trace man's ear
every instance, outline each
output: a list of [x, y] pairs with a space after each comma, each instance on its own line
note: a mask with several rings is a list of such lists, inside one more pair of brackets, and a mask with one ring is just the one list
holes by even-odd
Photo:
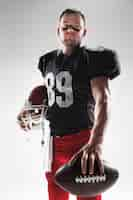
[[86, 35], [87, 31], [87, 29], [85, 28], [83, 33], [83, 37]]
[[57, 34], [59, 37], [60, 32], [59, 34], [59, 27], [57, 27]]

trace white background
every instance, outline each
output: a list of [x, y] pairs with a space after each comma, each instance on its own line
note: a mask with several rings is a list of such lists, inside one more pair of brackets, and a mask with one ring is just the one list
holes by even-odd
[[72, 7], [80, 9], [85, 13], [87, 20], [88, 33], [85, 42], [90, 47], [96, 47], [100, 45], [117, 50], [122, 70], [121, 76], [109, 83], [112, 93], [112, 110], [111, 117], [106, 134], [104, 146], [104, 157], [120, 170], [120, 178], [116, 185], [104, 194], [104, 199], [119, 199], [123, 200], [132, 198], [133, 192], [133, 158], [132, 154], [133, 150], [132, 115], [133, 111], [132, 106], [133, 98], [132, 89], [133, 63], [132, 59], [133, 45], [133, 0], [95, 0], [91, 1], [87, 0], [65, 0], [48, 0], [22, 0], [1, 0], [0, 3], [0, 112], [1, 131], [0, 136], [0, 198], [4, 200], [10, 200], [47, 199], [46, 183], [43, 177], [43, 171], [44, 149], [42, 149], [40, 144], [41, 136], [41, 131], [34, 131], [27, 134], [20, 130], [16, 122], [16, 117], [30, 90], [36, 85], [42, 82], [41, 76], [37, 69], [38, 58], [44, 53], [49, 50], [54, 49], [58, 46], [56, 35], [56, 28], [58, 16], [62, 10], [68, 7]]

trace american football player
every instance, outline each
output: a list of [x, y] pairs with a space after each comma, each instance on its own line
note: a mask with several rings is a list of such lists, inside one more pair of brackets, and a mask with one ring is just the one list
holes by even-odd
[[[89, 173], [91, 175], [93, 174], [95, 161], [97, 162], [101, 174], [103, 174], [104, 170], [101, 157], [102, 151], [102, 146], [104, 138], [105, 128], [107, 125], [109, 114], [110, 95], [109, 82], [120, 74], [120, 69], [117, 60], [116, 53], [112, 50], [104, 48], [93, 50], [81, 45], [82, 41], [86, 34], [87, 31], [85, 15], [80, 11], [75, 9], [66, 9], [60, 14], [58, 24], [57, 33], [61, 46], [60, 48], [49, 52], [40, 57], [38, 67], [44, 79], [44, 82], [47, 89], [48, 99], [48, 108], [46, 116], [50, 123], [50, 135], [53, 139], [53, 158], [51, 166], [51, 171], [47, 171], [45, 174], [48, 182], [48, 188], [49, 200], [68, 200], [68, 193], [55, 184], [54, 179], [54, 174], [59, 167], [70, 160], [75, 153], [79, 154], [82, 150], [81, 163], [81, 169], [83, 174]], [[101, 195], [96, 195], [98, 196], [85, 198], [77, 196], [77, 200], [100, 200], [102, 199]], [[87, 160], [90, 160], [89, 172], [87, 172]]]

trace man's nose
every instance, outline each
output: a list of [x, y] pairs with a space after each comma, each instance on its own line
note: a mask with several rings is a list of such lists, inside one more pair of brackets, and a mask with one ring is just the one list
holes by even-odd
[[74, 31], [72, 27], [68, 27], [67, 32], [74, 32]]

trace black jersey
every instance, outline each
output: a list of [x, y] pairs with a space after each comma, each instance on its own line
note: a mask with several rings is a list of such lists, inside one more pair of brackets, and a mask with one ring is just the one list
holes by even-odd
[[45, 84], [47, 88], [48, 96], [48, 111], [46, 117], [49, 121], [52, 135], [61, 135], [78, 132], [79, 130], [86, 129], [91, 129], [93, 125], [94, 121], [94, 110], [95, 102], [91, 92], [90, 81], [92, 79], [99, 76], [106, 76], [110, 79], [115, 78], [120, 72], [118, 63], [114, 51], [106, 49], [100, 50], [91, 50], [84, 47], [77, 47], [72, 54], [73, 55], [68, 56], [64, 55], [62, 51], [56, 50], [48, 53], [40, 57], [39, 64], [39, 69], [43, 75]]

